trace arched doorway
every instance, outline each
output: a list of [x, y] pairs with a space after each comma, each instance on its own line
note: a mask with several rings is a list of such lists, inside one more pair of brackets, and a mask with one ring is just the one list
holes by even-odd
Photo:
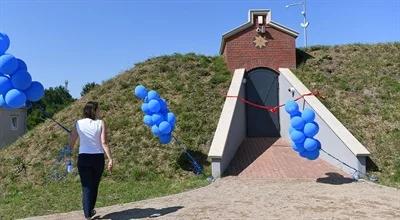
[[[279, 105], [279, 83], [278, 78], [279, 74], [273, 70], [268, 68], [256, 68], [246, 73], [246, 98], [247, 100], [260, 105], [269, 106], [275, 106]], [[273, 113], [265, 110], [252, 107], [253, 106], [246, 105], [247, 133], [247, 137], [280, 137], [279, 113]]]

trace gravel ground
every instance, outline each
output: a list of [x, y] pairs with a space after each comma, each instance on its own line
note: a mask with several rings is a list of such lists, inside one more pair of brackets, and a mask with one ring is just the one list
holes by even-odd
[[[363, 181], [355, 182], [343, 182], [339, 180], [328, 180], [324, 181], [289, 179], [275, 180], [255, 179], [248, 179], [237, 177], [226, 177], [202, 188], [174, 195], [130, 203], [105, 207], [97, 209], [97, 219], [116, 219], [120, 220], [135, 219], [244, 219], [400, 219], [400, 190]], [[83, 219], [82, 211], [74, 211], [74, 212], [29, 218], [30, 219]]]

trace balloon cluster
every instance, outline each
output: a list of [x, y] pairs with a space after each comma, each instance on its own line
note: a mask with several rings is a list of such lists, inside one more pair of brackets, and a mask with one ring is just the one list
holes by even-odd
[[153, 90], [149, 91], [142, 85], [138, 85], [134, 90], [135, 96], [143, 101], [141, 109], [145, 115], [143, 120], [146, 125], [150, 127], [153, 135], [159, 138], [160, 144], [168, 144], [172, 139], [172, 133], [175, 127], [176, 119], [175, 115], [169, 111], [167, 103], [165, 99], [161, 98], [157, 92]]
[[319, 153], [321, 146], [320, 142], [313, 137], [319, 132], [319, 125], [314, 121], [315, 117], [315, 112], [311, 109], [307, 108], [302, 112], [300, 112], [298, 104], [295, 101], [291, 100], [285, 104], [285, 108], [286, 112], [290, 115], [291, 121], [291, 125], [289, 129], [289, 135], [292, 141], [292, 146], [293, 150], [299, 153], [299, 155], [310, 160], [314, 160], [319, 157]]
[[27, 71], [27, 66], [23, 60], [16, 58], [10, 54], [4, 54], [8, 49], [10, 44], [10, 40], [6, 34], [0, 33], [0, 108], [5, 108], [14, 109], [24, 107], [26, 102], [29, 101], [33, 102], [38, 101], [43, 97], [44, 93], [44, 89], [43, 85], [39, 82], [33, 81], [31, 75]]

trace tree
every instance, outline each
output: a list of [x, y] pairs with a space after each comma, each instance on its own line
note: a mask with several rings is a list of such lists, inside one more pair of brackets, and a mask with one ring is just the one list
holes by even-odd
[[33, 128], [37, 125], [43, 122], [43, 115], [41, 111], [42, 109], [48, 113], [51, 117], [56, 113], [61, 110], [76, 100], [70, 95], [70, 94], [66, 88], [62, 86], [56, 87], [51, 87], [45, 90], [45, 94], [43, 98], [38, 102], [32, 103], [31, 108], [29, 108], [28, 113], [27, 126], [29, 130]]
[[92, 89], [98, 86], [100, 86], [94, 82], [90, 82], [92, 83], [88, 83], [83, 86], [82, 91], [80, 94], [82, 95], [80, 96], [83, 96], [90, 92]]

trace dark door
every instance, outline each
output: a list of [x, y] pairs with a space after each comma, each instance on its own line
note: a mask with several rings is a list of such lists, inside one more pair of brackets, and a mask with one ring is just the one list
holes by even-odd
[[[278, 81], [278, 74], [274, 71], [269, 69], [263, 68], [258, 68], [246, 73], [246, 99], [252, 102], [260, 105], [269, 106], [277, 106], [279, 102], [278, 97], [279, 93], [278, 92], [279, 88]], [[280, 135], [279, 113], [277, 112], [273, 113], [265, 110], [256, 108], [246, 104], [247, 130], [247, 137], [279, 137]]]

